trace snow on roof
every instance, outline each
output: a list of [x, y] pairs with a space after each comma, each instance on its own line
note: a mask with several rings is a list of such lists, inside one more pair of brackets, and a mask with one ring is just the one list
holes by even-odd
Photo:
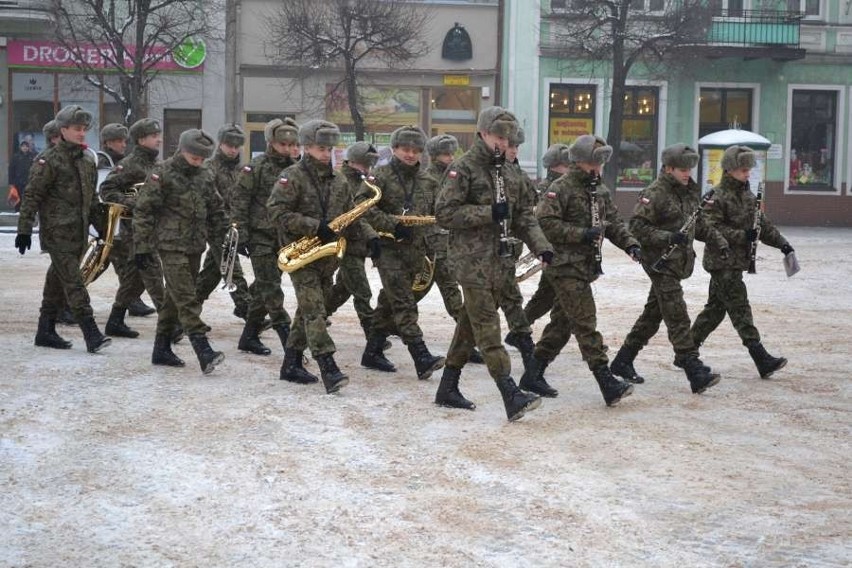
[[748, 131], [736, 129], [730, 129], [719, 131], [706, 135], [698, 140], [698, 145], [717, 146], [728, 146], [736, 144], [755, 145], [764, 145], [768, 147], [772, 144], [770, 140], [758, 134]]

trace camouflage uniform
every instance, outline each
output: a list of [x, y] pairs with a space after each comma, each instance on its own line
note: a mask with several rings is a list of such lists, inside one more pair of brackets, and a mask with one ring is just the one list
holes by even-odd
[[[434, 253], [434, 270], [433, 281], [440, 291], [446, 311], [457, 322], [463, 310], [463, 298], [449, 261], [447, 252], [449, 239], [449, 230], [441, 229], [429, 235], [429, 247]], [[426, 171], [434, 180], [439, 188], [441, 181], [448, 166], [434, 159]]]
[[[515, 277], [515, 270], [505, 272], [504, 282], [498, 303], [505, 316], [507, 325], [512, 335], [531, 336], [532, 330], [523, 309], [523, 297]], [[534, 190], [528, 176], [517, 163], [507, 165], [507, 169], [513, 169], [521, 183], [522, 191], [528, 194], [527, 201], [534, 204], [536, 199]], [[513, 255], [516, 265], [523, 251], [522, 245], [519, 241], [513, 248]], [[528, 357], [531, 353], [524, 349], [523, 354]], [[532, 343], [530, 338], [527, 343]]]
[[[555, 304], [555, 293], [553, 289], [550, 285], [548, 279], [541, 276], [536, 290], [533, 295], [524, 307], [524, 313], [530, 325], [552, 310]], [[536, 190], [539, 199], [546, 194], [551, 184], [563, 175], [548, 169], [547, 176], [538, 186]], [[567, 338], [570, 338], [570, 330], [564, 329], [568, 334]], [[552, 313], [551, 320], [555, 317]]]

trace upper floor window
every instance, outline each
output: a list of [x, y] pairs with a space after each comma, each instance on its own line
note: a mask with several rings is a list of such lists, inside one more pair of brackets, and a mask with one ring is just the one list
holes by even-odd
[[631, 4], [630, 9], [635, 11], [646, 12], [663, 12], [665, 9], [665, 0], [634, 0]]
[[731, 17], [741, 17], [744, 15], [744, 11], [750, 7], [747, 5], [751, 3], [747, 0], [711, 0], [715, 15]]
[[789, 11], [799, 12], [803, 13], [806, 17], [821, 17], [821, 8], [822, 0], [787, 0], [787, 6]]

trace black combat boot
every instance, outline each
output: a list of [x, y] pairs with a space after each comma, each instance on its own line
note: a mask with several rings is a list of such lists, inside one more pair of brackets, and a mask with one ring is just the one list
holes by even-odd
[[152, 364], [157, 365], [180, 367], [185, 366], [185, 362], [172, 352], [170, 337], [166, 334], [156, 334], [152, 356]]
[[189, 337], [191, 344], [197, 356], [203, 373], [208, 374], [212, 372], [216, 366], [223, 362], [225, 358], [223, 352], [214, 351], [210, 345], [207, 337], [203, 334], [191, 334]]
[[618, 403], [621, 399], [632, 394], [634, 388], [632, 384], [620, 380], [614, 377], [609, 367], [604, 365], [593, 370], [593, 374], [598, 383], [607, 406], [613, 406]]
[[128, 315], [135, 317], [144, 317], [152, 314], [156, 312], [156, 309], [145, 304], [141, 297], [138, 297], [129, 304], [128, 309]]
[[558, 391], [550, 386], [544, 378], [543, 374], [550, 361], [545, 361], [533, 356], [528, 359], [525, 363], [525, 370], [518, 385], [523, 390], [534, 393], [543, 397], [554, 398], [558, 396]]
[[473, 364], [484, 364], [485, 362], [483, 357], [480, 351], [475, 347], [470, 350], [471, 351], [469, 355], [468, 361]]
[[285, 348], [285, 353], [280, 372], [279, 379], [299, 384], [310, 384], [318, 382], [319, 378], [306, 370], [303, 365], [303, 352], [290, 348]]
[[529, 366], [529, 361], [534, 358], [534, 353], [535, 345], [532, 339], [532, 333], [516, 333], [516, 347], [520, 352], [522, 357], [522, 361], [525, 367]]
[[109, 336], [131, 338], [135, 338], [139, 336], [139, 333], [126, 325], [124, 320], [126, 310], [118, 307], [113, 307], [105, 327], [105, 334]]
[[333, 357], [333, 353], [327, 353], [315, 357], [320, 369], [322, 381], [328, 394], [336, 393], [343, 387], [348, 384], [349, 380], [347, 376], [340, 371]]
[[56, 319], [56, 323], [64, 325], [77, 325], [78, 323], [68, 307], [66, 305]]
[[710, 368], [704, 365], [698, 357], [694, 355], [689, 355], [685, 356], [678, 356], [675, 360], [675, 365], [683, 369], [690, 383], [693, 394], [700, 394], [719, 382], [720, 378], [718, 374], [712, 372]]
[[446, 407], [474, 410], [477, 406], [463, 396], [458, 387], [461, 370], [447, 366], [445, 366], [435, 398], [435, 404]]
[[397, 372], [397, 369], [393, 363], [384, 356], [383, 347], [387, 339], [383, 336], [372, 334], [368, 340], [362, 355], [361, 365], [367, 368], [385, 372]]
[[777, 358], [772, 356], [768, 353], [760, 342], [755, 342], [748, 346], [749, 353], [753, 360], [757, 368], [761, 378], [766, 379], [770, 378], [774, 372], [784, 367], [787, 363], [787, 359], [782, 357]]
[[48, 316], [41, 314], [39, 318], [37, 331], [34, 343], [37, 346], [48, 347], [56, 349], [71, 349], [72, 343], [59, 336], [55, 329], [55, 320]]
[[519, 337], [521, 334], [511, 331], [509, 331], [504, 339], [504, 343], [515, 348], [519, 349]]
[[[239, 319], [246, 320], [249, 308], [247, 304], [240, 302], [235, 301], [235, 307], [233, 311], [233, 315]], [[234, 296], [232, 293], [232, 300]]]
[[[290, 331], [290, 324], [279, 324], [281, 325], [273, 326], [273, 328], [276, 332], [278, 336], [283, 350], [286, 350], [286, 346]], [[258, 330], [258, 334], [261, 332]]]
[[541, 398], [536, 394], [526, 393], [519, 389], [511, 377], [507, 376], [495, 381], [501, 393], [506, 411], [507, 417], [510, 422], [515, 421], [523, 417], [527, 411], [531, 411], [539, 407], [541, 403]]
[[610, 369], [613, 374], [631, 383], [640, 384], [645, 382], [645, 378], [638, 374], [633, 365], [633, 362], [638, 353], [638, 350], [623, 345], [610, 365]]
[[185, 336], [184, 329], [179, 324], [174, 330], [172, 334], [170, 339], [172, 344], [176, 344], [183, 340]]
[[93, 316], [87, 316], [82, 319], [79, 325], [83, 333], [88, 352], [94, 354], [111, 343], [111, 339], [101, 333], [95, 321]]
[[431, 377], [432, 373], [442, 367], [445, 362], [445, 358], [440, 356], [432, 356], [424, 342], [421, 340], [408, 345], [408, 349], [415, 364], [416, 373], [419, 380], [425, 380]]
[[267, 356], [271, 354], [271, 350], [260, 341], [258, 328], [255, 324], [246, 323], [238, 343], [238, 349], [242, 351], [258, 355]]

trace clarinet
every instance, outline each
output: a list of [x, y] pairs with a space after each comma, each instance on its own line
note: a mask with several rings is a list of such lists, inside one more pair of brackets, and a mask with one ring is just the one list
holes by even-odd
[[[503, 203], [507, 202], [507, 198], [505, 190], [505, 182], [502, 169], [504, 158], [498, 147], [494, 147], [493, 162], [494, 169], [493, 176], [496, 194], [495, 199], [495, 203]], [[509, 224], [508, 219], [504, 219], [499, 222], [500, 228], [500, 237], [498, 251], [499, 257], [511, 257], [512, 253], [509, 249]]]
[[595, 248], [594, 263], [595, 261], [595, 272], [598, 276], [604, 274], [602, 268], [602, 248], [604, 233], [603, 235], [604, 228], [602, 225], [600, 217], [599, 206], [597, 199], [597, 187], [601, 180], [600, 175], [596, 175], [589, 182], [590, 209], [591, 215], [591, 226], [600, 228], [601, 232], [594, 244]]
[[756, 253], [761, 230], [764, 202], [764, 186], [763, 182], [759, 182], [758, 188], [756, 196], [754, 220], [752, 229], [756, 231], [756, 238], [750, 245], [748, 274], [756, 274]]
[[[678, 232], [686, 234], [696, 222], [704, 207], [708, 202], [712, 200], [715, 190], [710, 189], [702, 198], [698, 207], [690, 216]], [[665, 266], [668, 259], [673, 252], [679, 245], [675, 244], [671, 244], [662, 256], [652, 265], [652, 269], [657, 272], [661, 272]]]

